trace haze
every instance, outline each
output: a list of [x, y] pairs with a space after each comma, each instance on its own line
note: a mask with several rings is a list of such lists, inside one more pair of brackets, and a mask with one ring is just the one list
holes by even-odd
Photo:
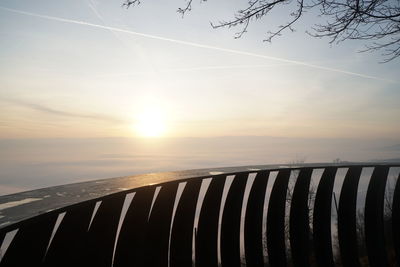
[[127, 9], [121, 7], [122, 1], [88, 0], [49, 1], [3, 0], [0, 4], [0, 194], [80, 181], [148, 172], [224, 166], [297, 162], [330, 162], [335, 159], [357, 161], [395, 159], [400, 157], [399, 59], [380, 65], [380, 54], [357, 53], [363, 44], [355, 41], [332, 45], [304, 34], [307, 25], [316, 20], [312, 13], [305, 17], [295, 33], [288, 33], [269, 44], [262, 42], [268, 23], [278, 21], [279, 15], [252, 26], [242, 39], [232, 39], [236, 30], [212, 29], [208, 22], [228, 19], [242, 3], [238, 1], [211, 1], [198, 5], [183, 19], [174, 11], [185, 3], [179, 0], [159, 2], [145, 1], [138, 7]]

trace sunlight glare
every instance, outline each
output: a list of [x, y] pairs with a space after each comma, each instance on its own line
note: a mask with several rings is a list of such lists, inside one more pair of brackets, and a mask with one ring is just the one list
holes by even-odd
[[150, 110], [146, 110], [139, 114], [136, 121], [135, 128], [137, 134], [142, 137], [160, 137], [164, 135], [165, 131], [165, 120], [161, 111], [157, 110], [153, 110], [148, 109]]

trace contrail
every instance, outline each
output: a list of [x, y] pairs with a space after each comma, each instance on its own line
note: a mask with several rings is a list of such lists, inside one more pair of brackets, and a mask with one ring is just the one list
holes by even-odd
[[235, 54], [248, 56], [283, 62], [312, 68], [334, 72], [370, 79], [378, 80], [393, 83], [399, 83], [398, 81], [386, 79], [374, 76], [333, 68], [312, 64], [305, 62], [270, 56], [243, 51], [213, 46], [191, 42], [174, 39], [143, 33], [133, 31], [114, 27], [107, 26], [91, 23], [84, 21], [74, 20], [63, 18], [51, 16], [43, 15], [39, 14], [0, 6], [0, 9], [6, 10], [15, 13], [36, 17], [55, 21], [74, 24], [88, 26], [96, 28], [102, 29], [134, 35], [148, 38], [158, 40], [164, 41], [195, 47], [219, 51]]
[[[145, 56], [141, 53], [137, 53], [133, 47], [125, 43], [117, 32], [113, 30], [109, 30], [112, 35], [119, 41], [121, 45], [132, 52], [136, 55], [140, 57], [140, 59], [141, 59], [148, 64], [147, 67], [152, 71], [148, 71], [144, 73], [149, 73], [153, 74], [156, 72], [153, 65], [152, 61], [144, 58]], [[97, 9], [96, 6], [95, 0], [88, 0], [88, 5], [89, 7], [101, 22], [103, 26], [107, 26], [105, 20]]]
[[[102, 23], [104, 27], [106, 25], [105, 21], [101, 15], [96, 8], [96, 4], [92, 1], [94, 0], [88, 0], [88, 6]], [[117, 33], [112, 30], [110, 30], [110, 31], [118, 41], [122, 43], [124, 46], [124, 43], [118, 35]]]

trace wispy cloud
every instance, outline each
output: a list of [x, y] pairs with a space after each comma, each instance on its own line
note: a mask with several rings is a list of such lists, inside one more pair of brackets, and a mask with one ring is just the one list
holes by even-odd
[[[246, 69], [263, 68], [267, 68], [294, 65], [290, 63], [277, 63], [275, 64], [270, 64], [248, 65], [216, 65], [204, 66], [194, 67], [174, 68], [158, 69], [156, 73], [187, 72], [200, 71], [215, 70], [238, 69]], [[101, 77], [122, 77], [127, 76], [142, 75], [152, 73], [155, 71], [133, 71], [135, 72], [113, 73], [107, 73], [95, 75]]]
[[69, 117], [73, 118], [86, 119], [104, 121], [112, 123], [121, 123], [125, 122], [124, 120], [114, 117], [102, 114], [90, 113], [77, 113], [64, 110], [55, 109], [42, 104], [27, 102], [21, 100], [13, 99], [8, 99], [2, 98], [0, 101], [6, 102], [40, 112], [55, 116]]
[[168, 42], [200, 48], [213, 50], [235, 54], [277, 61], [302, 66], [338, 73], [359, 77], [364, 78], [382, 81], [392, 83], [399, 83], [399, 81], [392, 80], [383, 78], [355, 72], [313, 64], [305, 62], [288, 59], [243, 51], [213, 46], [197, 43], [191, 42], [143, 33], [142, 33], [120, 28], [107, 26], [91, 23], [85, 21], [75, 20], [39, 14], [0, 6], [0, 9], [15, 13], [61, 22], [87, 26], [107, 30], [129, 34], [143, 37]]

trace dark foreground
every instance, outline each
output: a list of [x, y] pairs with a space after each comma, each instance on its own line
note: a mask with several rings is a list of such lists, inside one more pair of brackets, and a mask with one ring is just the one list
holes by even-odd
[[299, 166], [253, 166], [195, 170], [131, 176], [54, 187], [1, 197], [0, 206], [3, 218], [0, 228], [0, 266], [193, 266], [266, 266], [284, 266], [292, 264], [296, 266], [398, 266], [400, 257], [400, 164], [376, 164], [347, 163], [343, 164], [303, 164]]

